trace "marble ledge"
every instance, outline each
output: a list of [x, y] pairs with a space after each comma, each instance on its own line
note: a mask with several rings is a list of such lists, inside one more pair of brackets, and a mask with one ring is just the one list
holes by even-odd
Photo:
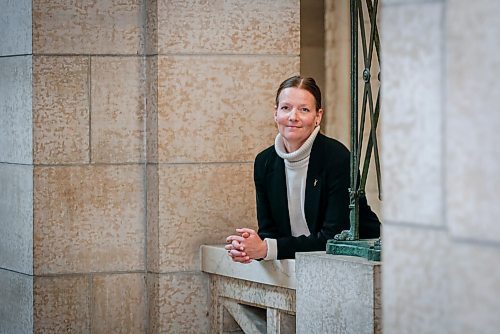
[[291, 259], [287, 260], [261, 261], [254, 261], [248, 264], [235, 263], [229, 257], [223, 245], [201, 245], [201, 270], [206, 273], [241, 279], [254, 282], [296, 290], [295, 260]]

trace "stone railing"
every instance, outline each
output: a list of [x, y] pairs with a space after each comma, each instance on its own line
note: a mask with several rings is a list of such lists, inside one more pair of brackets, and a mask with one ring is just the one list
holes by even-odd
[[296, 253], [296, 260], [266, 261], [255, 261], [246, 265], [232, 262], [222, 246], [211, 246], [203, 245], [201, 249], [202, 271], [210, 275], [211, 313], [211, 328], [214, 333], [348, 333], [364, 334], [381, 333], [381, 312], [380, 281], [381, 263], [354, 257], [328, 255], [322, 252]]

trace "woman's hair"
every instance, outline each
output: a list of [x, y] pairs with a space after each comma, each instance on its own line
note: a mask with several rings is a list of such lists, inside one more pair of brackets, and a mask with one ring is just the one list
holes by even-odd
[[307, 90], [310, 93], [314, 96], [316, 103], [316, 110], [321, 109], [321, 93], [320, 89], [313, 78], [308, 77], [306, 78], [296, 75], [298, 76], [293, 76], [289, 78], [282, 82], [277, 91], [276, 96], [276, 107], [279, 103], [279, 96], [282, 90], [286, 88], [290, 88], [293, 87]]

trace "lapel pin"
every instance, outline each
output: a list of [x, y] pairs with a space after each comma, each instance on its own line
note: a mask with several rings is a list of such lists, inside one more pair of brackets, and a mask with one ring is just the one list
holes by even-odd
[[318, 182], [317, 178], [316, 180], [315, 178], [313, 185], [315, 188]]

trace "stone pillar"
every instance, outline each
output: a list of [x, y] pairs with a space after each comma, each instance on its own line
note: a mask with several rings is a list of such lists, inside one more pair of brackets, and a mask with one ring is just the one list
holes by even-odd
[[276, 133], [273, 119], [274, 93], [282, 80], [299, 72], [299, 0], [259, 1], [157, 1], [157, 69], [158, 73], [157, 138], [157, 164], [151, 165], [158, 180], [158, 214], [157, 225], [147, 227], [156, 231], [157, 253], [148, 266], [158, 295], [150, 308], [154, 314], [151, 326], [155, 332], [208, 332], [210, 327], [208, 279], [200, 272], [199, 249], [201, 244], [223, 243], [226, 236], [240, 226], [256, 227], [254, 186], [253, 181], [253, 160], [257, 152], [272, 144]]
[[383, 204], [384, 221], [383, 238], [384, 273], [383, 277], [384, 333], [496, 333], [500, 327], [499, 308], [500, 271], [496, 264], [500, 262], [500, 226], [497, 222], [500, 213], [498, 189], [500, 182], [500, 145], [498, 101], [495, 87], [499, 72], [498, 52], [500, 47], [498, 36], [500, 3], [492, 0], [471, 1], [461, 0], [424, 2], [387, 0], [382, 2], [383, 97], [382, 106], [384, 121], [381, 133], [384, 148], [382, 156], [385, 200]]
[[32, 102], [32, 2], [27, 0], [17, 1], [2, 0], [0, 4], [2, 10], [0, 16], [0, 92], [0, 241], [0, 333], [31, 333], [33, 326], [33, 187]]
[[297, 281], [296, 298], [296, 315], [297, 333], [330, 333], [343, 334], [382, 333], [382, 320], [381, 313], [382, 309], [381, 294], [381, 263], [355, 257], [327, 255], [323, 252], [296, 253], [296, 277]]

